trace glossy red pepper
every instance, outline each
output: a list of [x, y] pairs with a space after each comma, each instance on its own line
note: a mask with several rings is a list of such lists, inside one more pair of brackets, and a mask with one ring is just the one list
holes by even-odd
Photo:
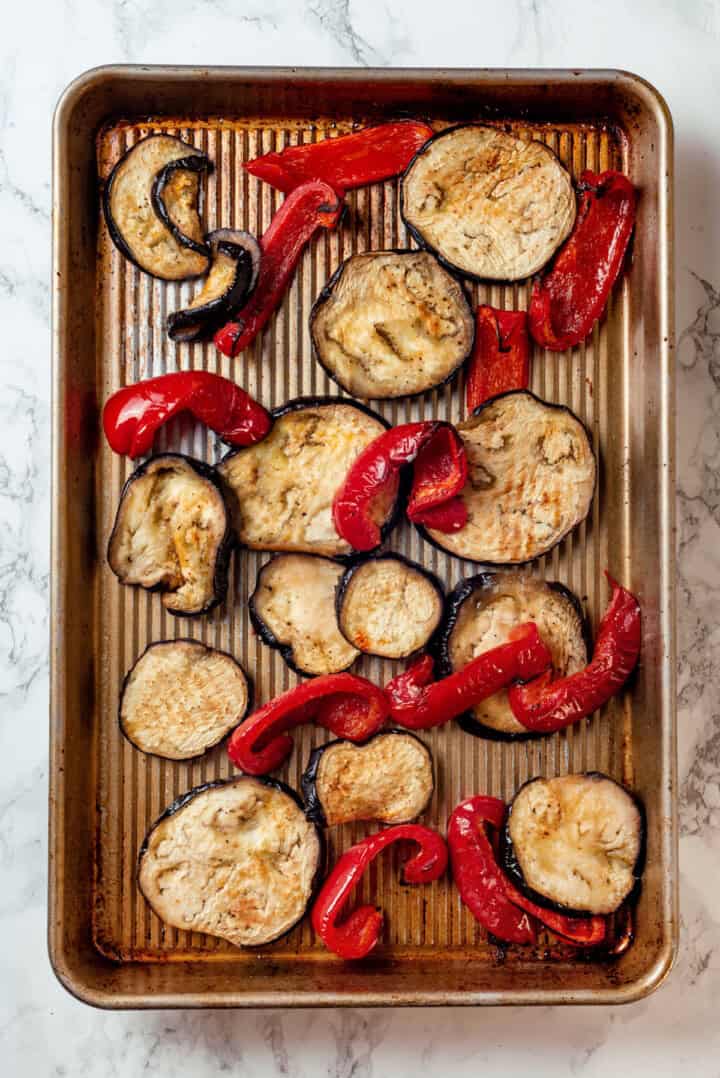
[[311, 720], [329, 730], [337, 737], [357, 742], [365, 740], [379, 730], [389, 712], [389, 703], [383, 691], [365, 678], [345, 673], [316, 677], [303, 683], [273, 699], [252, 714], [237, 727], [228, 743], [228, 754], [233, 763], [248, 774], [259, 775], [276, 769], [292, 751], [293, 742], [287, 731]]
[[529, 382], [529, 342], [526, 312], [499, 310], [483, 304], [476, 310], [476, 328], [474, 348], [466, 374], [466, 408], [470, 414], [480, 405], [496, 395], [513, 390], [527, 389]]
[[611, 601], [600, 623], [592, 660], [582, 671], [553, 681], [551, 671], [526, 685], [510, 687], [509, 700], [514, 717], [532, 732], [550, 733], [568, 726], [591, 714], [606, 703], [623, 685], [637, 664], [641, 643], [641, 611], [636, 597], [615, 582], [606, 571], [607, 578], [613, 590]]
[[340, 196], [349, 189], [387, 179], [404, 171], [415, 153], [434, 133], [432, 128], [421, 122], [408, 120], [387, 123], [335, 138], [327, 138], [319, 142], [287, 147], [280, 152], [271, 152], [248, 162], [243, 166], [248, 172], [286, 193], [306, 181], [316, 179], [326, 181]]
[[392, 720], [410, 729], [426, 729], [443, 724], [519, 679], [527, 680], [536, 676], [551, 665], [551, 654], [539, 636], [535, 623], [529, 623], [516, 627], [509, 641], [479, 655], [460, 670], [439, 681], [432, 682], [433, 659], [426, 655], [415, 661], [408, 669], [391, 680], [385, 690], [390, 702]]
[[214, 337], [217, 348], [227, 356], [236, 356], [251, 344], [264, 327], [280, 302], [293, 275], [303, 249], [318, 228], [334, 229], [339, 222], [344, 206], [343, 202], [328, 184], [313, 180], [298, 187], [283, 202], [260, 241], [262, 255], [257, 283], [246, 304]]
[[359, 882], [366, 868], [385, 847], [398, 840], [412, 840], [420, 846], [418, 853], [405, 863], [403, 874], [405, 882], [415, 884], [426, 883], [438, 879], [446, 870], [448, 858], [447, 846], [441, 835], [426, 827], [415, 824], [401, 824], [390, 827], [370, 836], [353, 846], [342, 855], [324, 882], [313, 908], [311, 917], [313, 928], [330, 950], [346, 959], [364, 958], [378, 942], [383, 920], [382, 912], [373, 906], [366, 905], [355, 909], [343, 923], [337, 923], [351, 892]]
[[538, 906], [516, 889], [508, 877], [504, 875], [504, 884], [506, 896], [515, 905], [541, 922], [555, 934], [580, 947], [586, 948], [599, 946], [607, 940], [607, 919], [599, 914], [587, 917], [569, 917]]
[[115, 452], [135, 458], [150, 451], [156, 431], [174, 416], [182, 412], [190, 412], [228, 443], [241, 446], [251, 445], [264, 437], [271, 427], [271, 418], [267, 411], [235, 383], [219, 375], [205, 371], [182, 371], [149, 379], [122, 388], [110, 397], [103, 410], [103, 425], [108, 442]]
[[467, 481], [468, 467], [464, 444], [454, 427], [447, 423], [440, 423], [427, 442], [420, 448], [413, 466], [413, 481], [407, 508], [407, 516], [411, 521], [443, 531], [455, 531], [464, 526], [468, 519], [467, 509], [460, 495]]
[[636, 213], [636, 191], [626, 176], [613, 170], [597, 174], [585, 170], [580, 177], [580, 203], [573, 231], [555, 258], [549, 270], [534, 282], [529, 311], [529, 326], [532, 337], [541, 346], [550, 350], [561, 351], [575, 346], [586, 338], [605, 309], [610, 292], [620, 272], [634, 226]]

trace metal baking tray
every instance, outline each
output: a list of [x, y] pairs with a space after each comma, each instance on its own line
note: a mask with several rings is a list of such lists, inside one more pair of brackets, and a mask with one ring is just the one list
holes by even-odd
[[[65, 91], [56, 111], [54, 136], [54, 371], [49, 945], [52, 964], [63, 985], [85, 1001], [107, 1007], [553, 1003], [615, 1003], [641, 998], [660, 983], [672, 964], [677, 939], [673, 508], [672, 126], [662, 97], [641, 78], [617, 71], [361, 70], [167, 67], [105, 67], [84, 74]], [[534, 568], [540, 575], [563, 581], [582, 597], [595, 627], [608, 598], [602, 571], [606, 564], [641, 597], [644, 615], [642, 664], [629, 690], [590, 721], [547, 739], [513, 745], [473, 739], [453, 725], [425, 734], [437, 763], [438, 787], [425, 821], [443, 828], [456, 801], [479, 791], [508, 798], [528, 776], [598, 768], [630, 784], [646, 804], [649, 823], [647, 867], [634, 921], [634, 944], [613, 960], [580, 961], [562, 947], [497, 951], [465, 909], [448, 879], [416, 889], [399, 885], [399, 858], [388, 854], [374, 866], [357, 897], [376, 900], [386, 914], [384, 943], [363, 963], [346, 965], [318, 945], [306, 920], [284, 939], [254, 952], [165, 926], [151, 913], [134, 884], [137, 851], [149, 824], [181, 791], [232, 771], [222, 745], [197, 762], [173, 763], [145, 756], [121, 737], [116, 716], [122, 676], [148, 642], [186, 634], [233, 652], [254, 677], [260, 702], [296, 682], [279, 657], [257, 641], [248, 624], [246, 598], [265, 555], [244, 552], [235, 557], [227, 603], [206, 618], [176, 619], [162, 611], [158, 596], [120, 586], [106, 565], [105, 547], [121, 487], [132, 465], [110, 452], [99, 432], [99, 411], [107, 395], [126, 382], [194, 364], [233, 377], [270, 408], [300, 394], [340, 393], [312, 356], [307, 322], [311, 304], [341, 259], [356, 250], [410, 245], [398, 212], [397, 181], [350, 193], [347, 221], [337, 233], [320, 235], [306, 251], [291, 289], [261, 340], [233, 362], [209, 346], [174, 346], [163, 332], [165, 315], [187, 298], [191, 285], [164, 285], [137, 271], [112, 246], [100, 217], [99, 182], [122, 150], [149, 131], [169, 131], [192, 141], [215, 161], [205, 200], [206, 224], [265, 230], [279, 195], [243, 172], [240, 162], [261, 152], [403, 114], [427, 118], [437, 125], [480, 119], [547, 142], [572, 171], [617, 167], [628, 173], [641, 192], [632, 264], [614, 292], [606, 318], [586, 343], [567, 354], [534, 354], [532, 388], [544, 398], [568, 404], [589, 427], [602, 466], [595, 500], [588, 521]], [[422, 417], [461, 418], [463, 377], [418, 401], [387, 403], [379, 408], [393, 423]], [[406, 525], [394, 532], [389, 545], [432, 568], [449, 586], [474, 568], [438, 553]], [[213, 461], [221, 449], [205, 431], [178, 419], [160, 442]], [[295, 750], [282, 775], [295, 789], [311, 748], [328, 736], [310, 726], [295, 734]], [[500, 306], [526, 306], [528, 284], [473, 286], [474, 298]], [[329, 833], [331, 857], [369, 830], [359, 823]], [[357, 670], [381, 682], [398, 665], [365, 659]]]

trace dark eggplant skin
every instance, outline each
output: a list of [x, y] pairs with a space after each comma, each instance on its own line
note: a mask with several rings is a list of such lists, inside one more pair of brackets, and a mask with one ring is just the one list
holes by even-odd
[[[318, 794], [316, 781], [321, 760], [325, 752], [330, 748], [342, 743], [346, 739], [334, 739], [318, 747], [312, 751], [306, 768], [301, 778], [301, 786], [306, 816], [319, 828], [327, 828], [327, 824], [321, 802]], [[435, 791], [436, 775], [433, 758], [427, 745], [423, 742], [410, 731], [401, 728], [389, 727], [381, 730], [363, 742], [356, 744], [360, 748], [381, 736], [392, 735], [400, 735], [411, 737], [421, 745], [429, 757], [433, 776], [433, 789], [430, 796]]]
[[[273, 422], [287, 413], [317, 406], [340, 404], [354, 408], [373, 418], [387, 430], [393, 425], [377, 412], [354, 398], [325, 395], [304, 396], [293, 399], [270, 411]], [[410, 489], [412, 477], [408, 468], [401, 469], [397, 495], [392, 511], [387, 520], [380, 528], [381, 536], [380, 545], [384, 542], [401, 519]], [[332, 559], [344, 564], [350, 564], [364, 555], [357, 551], [353, 551], [348, 554], [333, 555]], [[244, 450], [245, 446], [229, 450], [218, 463], [223, 463]]]
[[[514, 798], [508, 807], [505, 823], [499, 837], [498, 862], [515, 886], [528, 898], [538, 906], [567, 916], [584, 917], [591, 916], [588, 911], [567, 907], [552, 901], [535, 891], [526, 884], [509, 834], [509, 825]], [[644, 804], [636, 794], [606, 774], [598, 771], [590, 771], [582, 773], [585, 778], [607, 780], [620, 787], [624, 793], [632, 799], [640, 815], [641, 837], [638, 853], [633, 870], [635, 884], [618, 909], [637, 901], [642, 888], [642, 874], [646, 863], [647, 833], [646, 814]], [[514, 796], [517, 797], [526, 786], [545, 777], [537, 775], [529, 779], [519, 787]]]
[[[224, 600], [227, 593], [230, 556], [236, 544], [234, 533], [231, 524], [231, 511], [224, 486], [214, 468], [206, 463], [181, 453], [167, 452], [152, 455], [140, 464], [127, 479], [122, 489], [113, 525], [106, 549], [106, 558], [110, 564], [110, 550], [118, 525], [121, 506], [134, 481], [144, 475], [151, 464], [159, 457], [182, 460], [193, 468], [200, 477], [212, 483], [220, 494], [226, 513], [226, 528], [225, 533], [216, 553], [213, 583], [213, 599], [203, 610], [193, 613], [166, 608], [169, 613], [176, 617], [192, 617], [206, 615]], [[164, 589], [160, 584], [143, 590], [150, 592], [160, 592]]]
[[[544, 406], [566, 412], [582, 427], [595, 458], [595, 477], [591, 502], [595, 497], [597, 490], [599, 473], [601, 464], [599, 456], [593, 448], [593, 441], [590, 433], [585, 423], [568, 406], [544, 400], [530, 390], [511, 390], [488, 399], [473, 410], [468, 418], [477, 416], [485, 409], [498, 400], [515, 394], [522, 393], [533, 398]], [[475, 561], [474, 563], [491, 569], [495, 568], [499, 570], [530, 565], [545, 556], [558, 546], [574, 531], [576, 525], [556, 542], [543, 550], [530, 560], [510, 562]], [[414, 526], [424, 541], [450, 557], [459, 557], [431, 537], [425, 525], [415, 523]], [[473, 559], [463, 558], [459, 560], [472, 561]]]
[[[348, 392], [332, 371], [323, 361], [314, 344], [313, 324], [322, 305], [327, 301], [352, 255], [350, 255], [337, 267], [313, 303], [309, 318], [309, 328], [313, 354], [318, 363], [333, 382], [344, 392]], [[476, 330], [474, 324], [471, 343], [468, 351], [455, 368], [440, 382], [428, 389], [394, 398], [368, 398], [375, 400], [408, 400], [423, 397], [452, 382], [458, 375], [472, 353], [474, 348]], [[471, 310], [474, 310], [465, 285], [458, 271], [442, 260], [436, 252], [421, 245], [423, 250], [427, 250], [460, 285], [463, 295]], [[411, 248], [389, 248], [381, 253], [404, 254], [410, 253]]]
[[[439, 677], [446, 677], [453, 672], [449, 654], [450, 639], [464, 602], [478, 589], [492, 587], [498, 575], [497, 571], [487, 570], [462, 579], [446, 598], [444, 618], [433, 641], [438, 673]], [[510, 733], [488, 727], [476, 720], [471, 711], [466, 711], [455, 720], [463, 731], [477, 737], [500, 742], [519, 742], [538, 739], [549, 736], [540, 732]], [[579, 598], [562, 583], [545, 581], [548, 587], [562, 596], [572, 604], [581, 622], [583, 637], [589, 654], [593, 653], [589, 622]]]
[[[186, 343], [193, 343], [210, 338], [218, 327], [249, 297], [257, 281], [259, 260], [254, 260], [248, 248], [233, 241], [216, 238], [229, 230], [217, 230], [206, 237], [211, 252], [230, 256], [236, 260], [235, 281], [228, 292], [198, 307], [182, 309], [171, 313], [167, 316], [166, 329], [171, 340]], [[252, 237], [253, 241], [259, 252], [257, 241]]]
[[[121, 718], [122, 704], [126, 686], [137, 665], [149, 650], [158, 644], [167, 643], [185, 643], [195, 645], [199, 644], [222, 655], [231, 659], [241, 669], [247, 683], [247, 703], [245, 711], [238, 721], [238, 725], [252, 712], [255, 701], [255, 690], [254, 679], [241, 665], [235, 657], [225, 650], [217, 648], [211, 648], [199, 641], [188, 637], [179, 637], [172, 639], [153, 641], [145, 647], [141, 653], [134, 661], [123, 678], [119, 696], [117, 714], [118, 724], [122, 735], [134, 749], [146, 756], [161, 760], [171, 759], [156, 753], [152, 753], [140, 749], [132, 740], [125, 731]], [[200, 759], [216, 747], [225, 743], [233, 733], [234, 727], [224, 737], [201, 753], [193, 757], [187, 757], [180, 761], [169, 761], [176, 762], [191, 763]], [[169, 808], [162, 816], [171, 814]], [[207, 783], [206, 787], [217, 783]], [[297, 800], [297, 794], [290, 790], [294, 795]], [[143, 848], [148, 840], [146, 836]], [[160, 823], [161, 816], [155, 823]], [[196, 791], [200, 792], [199, 786]]]
[[[198, 795], [211, 789], [245, 781], [249, 779], [278, 790], [290, 797], [303, 812], [305, 807], [301, 798], [295, 790], [282, 781], [264, 776], [250, 776], [241, 774], [225, 779], [216, 779], [203, 783], [180, 795], [161, 814], [152, 824], [145, 835], [138, 854], [135, 873], [136, 883], [141, 894], [148, 901], [140, 884], [140, 868], [143, 856], [147, 851], [151, 835], [158, 825], [168, 818], [174, 815]], [[324, 877], [324, 867], [327, 855], [327, 847], [324, 832], [315, 824], [319, 847], [318, 866], [312, 884], [308, 902], [301, 917], [283, 933], [254, 947], [250, 944], [244, 944], [243, 949], [253, 950], [268, 946], [289, 935], [306, 915], [317, 895]]]
[[[401, 554], [394, 551], [378, 551], [355, 559], [347, 568], [337, 587], [335, 602], [338, 627], [343, 635], [341, 614], [343, 602], [349, 585], [355, 572], [367, 563], [371, 561], [390, 559], [421, 574], [434, 589], [438, 596], [442, 608], [445, 609], [445, 591], [440, 579], [431, 571]], [[442, 616], [439, 625], [424, 647], [431, 649], [443, 622]], [[404, 656], [399, 660], [389, 661], [402, 661], [410, 656]], [[372, 656], [372, 652], [362, 653]]]
[[165, 225], [179, 244], [210, 258], [210, 249], [207, 242], [199, 242], [186, 235], [180, 229], [172, 220], [168, 212], [163, 199], [164, 188], [174, 171], [183, 170], [197, 173], [210, 171], [213, 163], [203, 154], [190, 156], [169, 163], [163, 167], [157, 175], [153, 183], [151, 193], [151, 202], [157, 216]]

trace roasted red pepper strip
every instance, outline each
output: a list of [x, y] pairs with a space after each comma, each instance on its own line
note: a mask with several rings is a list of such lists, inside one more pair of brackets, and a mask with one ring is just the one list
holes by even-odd
[[264, 437], [271, 427], [271, 419], [267, 411], [235, 383], [219, 375], [205, 371], [183, 371], [164, 375], [124, 387], [110, 397], [103, 410], [103, 425], [108, 442], [115, 452], [135, 458], [150, 451], [156, 431], [174, 416], [182, 412], [190, 412], [228, 443], [241, 446], [251, 445]]
[[364, 958], [378, 942], [383, 920], [382, 912], [373, 906], [366, 905], [355, 909], [343, 923], [337, 923], [350, 894], [358, 883], [367, 867], [381, 850], [397, 840], [412, 840], [420, 846], [419, 852], [405, 863], [403, 874], [405, 882], [417, 884], [430, 882], [439, 878], [446, 870], [448, 858], [447, 846], [441, 835], [426, 827], [414, 823], [392, 826], [366, 838], [349, 849], [342, 855], [325, 881], [312, 910], [312, 926], [328, 948], [346, 960]]
[[637, 664], [641, 643], [641, 615], [639, 603], [631, 593], [616, 583], [606, 571], [607, 578], [613, 590], [611, 601], [600, 623], [592, 660], [581, 672], [553, 681], [551, 673], [545, 674], [529, 684], [509, 688], [509, 701], [514, 717], [532, 732], [550, 733], [568, 726], [591, 714], [606, 703], [623, 685]]
[[558, 936], [580, 947], [594, 947], [604, 943], [607, 937], [607, 919], [600, 915], [585, 917], [569, 917], [539, 906], [528, 899], [516, 889], [508, 877], [504, 875], [505, 896], [516, 906], [533, 916]]
[[494, 396], [512, 390], [527, 389], [529, 382], [529, 342], [526, 312], [499, 310], [482, 304], [476, 311], [476, 329], [474, 347], [467, 371], [466, 384], [466, 406], [468, 413], [472, 413], [478, 406]]
[[363, 741], [378, 731], [389, 712], [389, 703], [383, 691], [366, 679], [346, 673], [316, 677], [273, 699], [251, 715], [236, 728], [228, 745], [228, 753], [234, 764], [248, 774], [259, 775], [276, 769], [291, 751], [293, 743], [286, 731], [310, 720], [330, 730], [335, 736], [356, 742]]
[[551, 666], [551, 654], [539, 636], [535, 623], [528, 623], [516, 628], [509, 641], [479, 655], [460, 670], [439, 681], [431, 682], [434, 661], [427, 655], [422, 657], [388, 683], [385, 690], [390, 702], [392, 720], [410, 729], [426, 729], [443, 724], [519, 679], [528, 680]]
[[407, 120], [384, 124], [316, 143], [287, 147], [280, 152], [271, 152], [248, 162], [243, 166], [248, 172], [286, 193], [306, 181], [316, 179], [326, 181], [340, 196], [349, 189], [390, 178], [405, 170], [414, 154], [434, 133], [432, 128], [421, 122]]
[[428, 525], [442, 531], [457, 531], [467, 522], [467, 508], [459, 496], [466, 483], [468, 471], [467, 458], [462, 440], [457, 432], [450, 424], [441, 423], [418, 453], [413, 466], [413, 482], [407, 508], [407, 517], [415, 523]]
[[281, 205], [260, 241], [262, 254], [257, 284], [246, 304], [233, 319], [215, 334], [214, 341], [219, 350], [229, 356], [236, 356], [250, 344], [265, 326], [284, 294], [292, 276], [304, 247], [318, 228], [334, 229], [339, 222], [344, 206], [343, 202], [329, 185], [318, 181], [303, 184], [292, 192]]
[[585, 170], [580, 177], [580, 203], [573, 231], [555, 258], [549, 270], [534, 282], [529, 311], [529, 326], [532, 337], [541, 347], [560, 352], [577, 345], [587, 337], [605, 309], [610, 292], [620, 272], [635, 222], [636, 210], [636, 191], [626, 176], [613, 170], [597, 174]]

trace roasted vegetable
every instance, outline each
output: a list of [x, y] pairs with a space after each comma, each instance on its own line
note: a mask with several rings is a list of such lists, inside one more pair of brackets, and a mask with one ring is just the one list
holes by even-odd
[[595, 487], [596, 465], [590, 439], [580, 420], [564, 406], [548, 404], [525, 390], [499, 395], [480, 407], [472, 417], [457, 426], [468, 458], [468, 481], [461, 495], [469, 515], [465, 527], [450, 533], [427, 527], [422, 534], [441, 549], [460, 558], [492, 564], [518, 564], [534, 560], [554, 547], [588, 515]]
[[[479, 654], [508, 640], [511, 632], [524, 622], [534, 622], [551, 655], [554, 670], [560, 678], [584, 669], [587, 659], [586, 628], [581, 606], [573, 594], [560, 584], [547, 583], [522, 571], [480, 573], [461, 581], [446, 600], [444, 622], [437, 639], [442, 673], [446, 674], [461, 670]], [[512, 715], [506, 688], [498, 693], [488, 698], [460, 717], [460, 725], [469, 733], [499, 739], [527, 738], [534, 735]]]
[[189, 639], [178, 639], [150, 644], [127, 673], [123, 686], [119, 710], [121, 730], [140, 751], [174, 760], [188, 759], [200, 755], [220, 741], [245, 717], [250, 701], [250, 688], [244, 671], [232, 656]]
[[[333, 502], [351, 467], [366, 447], [388, 428], [386, 422], [375, 413], [357, 403], [338, 398], [296, 399], [273, 413], [274, 425], [268, 437], [257, 445], [228, 454], [218, 469], [236, 498], [236, 529], [241, 542], [252, 549], [315, 553], [328, 556], [346, 556], [352, 554], [352, 546], [335, 528], [332, 511]], [[396, 475], [373, 504], [372, 517], [382, 535], [386, 535], [395, 521], [400, 483]]]
[[443, 611], [443, 590], [437, 578], [416, 564], [395, 553], [390, 553], [349, 566], [340, 582], [337, 593], [337, 618], [339, 627], [346, 640], [361, 652], [391, 659], [405, 658], [426, 645], [439, 624]]
[[432, 759], [429, 751], [421, 741], [413, 735], [401, 730], [380, 731], [361, 746], [348, 741], [337, 740], [326, 743], [313, 751], [302, 779], [302, 789], [308, 816], [321, 826], [332, 826], [359, 820], [375, 820], [387, 824], [405, 823], [416, 819], [427, 807], [434, 789]]
[[227, 587], [227, 567], [232, 538], [226, 504], [214, 470], [201, 462], [179, 454], [167, 453], [148, 458], [128, 479], [123, 489], [108, 547], [108, 563], [120, 582], [162, 592], [162, 604], [174, 615], [192, 615], [206, 613], [224, 598]]
[[335, 599], [337, 587], [344, 572], [344, 566], [333, 560], [308, 554], [279, 554], [266, 563], [258, 573], [255, 589], [249, 600], [249, 608], [252, 624], [263, 641], [271, 647], [278, 649], [289, 667], [302, 675], [317, 675], [337, 673], [348, 669], [360, 653], [340, 632], [336, 615]]
[[200, 174], [211, 166], [208, 158], [193, 146], [169, 135], [150, 135], [137, 143], [121, 157], [111, 172], [104, 189], [103, 207], [110, 236], [122, 254], [147, 273], [165, 280], [179, 280], [204, 274], [209, 264], [209, 248], [205, 242], [199, 214]]
[[521, 891], [539, 905], [580, 916], [611, 914], [631, 895], [638, 883], [644, 849], [644, 817], [638, 802], [621, 785], [599, 772], [550, 778], [534, 778], [522, 786], [511, 803], [503, 833], [501, 861], [506, 872]]
[[188, 343], [210, 338], [218, 327], [239, 307], [243, 304], [254, 288], [259, 274], [261, 252], [259, 242], [248, 232], [220, 229], [209, 234], [206, 239], [211, 255], [210, 269], [201, 289], [186, 308], [169, 314], [167, 321], [167, 332], [172, 340]]
[[475, 278], [514, 280], [528, 277], [542, 268], [570, 232], [575, 219], [576, 201], [570, 176], [552, 152], [537, 140], [523, 140], [498, 128], [466, 124], [443, 131], [424, 145], [409, 165], [402, 182], [401, 209], [406, 224], [418, 242], [436, 252], [448, 265]]
[[139, 855], [138, 886], [155, 913], [168, 924], [185, 931], [204, 932], [227, 940], [237, 946], [260, 946], [283, 936], [303, 917], [317, 887], [322, 860], [322, 839], [315, 826], [306, 818], [296, 794], [282, 783], [241, 775], [233, 779], [217, 780], [197, 787], [182, 795], [162, 814], [149, 831]]
[[474, 348], [466, 373], [466, 408], [469, 414], [494, 396], [513, 390], [526, 390], [529, 384], [529, 342], [526, 312], [498, 310], [482, 304], [476, 310], [476, 328]]
[[420, 394], [451, 379], [470, 353], [474, 332], [473, 316], [461, 285], [427, 251], [372, 251], [351, 256], [337, 269], [316, 302], [311, 313], [310, 328], [317, 358], [333, 379], [350, 394], [363, 399], [397, 398]]
[[423, 524], [441, 531], [456, 531], [467, 523], [467, 511], [460, 495], [467, 481], [468, 469], [467, 458], [462, 440], [454, 426], [444, 422], [437, 424], [437, 428], [426, 443], [421, 446], [413, 465], [413, 478], [406, 511], [408, 518], [416, 524]]

